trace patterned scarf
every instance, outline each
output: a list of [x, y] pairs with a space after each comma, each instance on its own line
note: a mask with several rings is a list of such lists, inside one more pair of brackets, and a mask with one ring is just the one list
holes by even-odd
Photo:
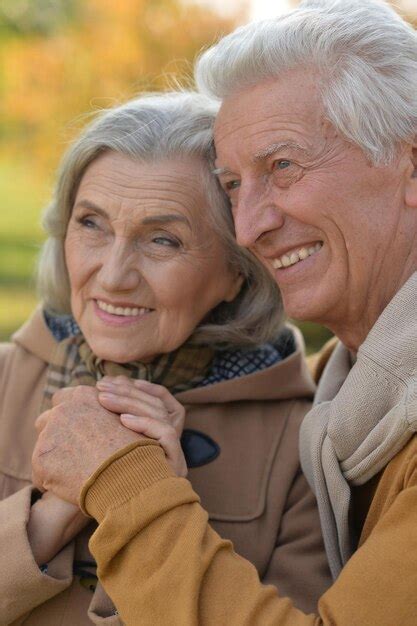
[[119, 364], [101, 359], [92, 353], [82, 334], [78, 334], [60, 341], [48, 369], [47, 378], [42, 407], [42, 411], [50, 408], [53, 394], [61, 388], [82, 385], [94, 386], [96, 382], [105, 376], [113, 376], [124, 375], [130, 378], [146, 380], [158, 384], [164, 385], [172, 393], [178, 393], [197, 386], [206, 376], [210, 368], [214, 354], [213, 350], [206, 346], [197, 346], [188, 341], [175, 351], [156, 357], [152, 362], [144, 363], [138, 361], [125, 364]]

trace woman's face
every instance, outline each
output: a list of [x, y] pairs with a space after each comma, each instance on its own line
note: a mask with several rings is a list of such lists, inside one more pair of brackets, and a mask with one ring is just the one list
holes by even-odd
[[107, 152], [98, 158], [86, 169], [78, 189], [65, 240], [65, 253], [71, 288], [71, 302], [73, 314], [93, 352], [101, 358], [121, 363], [137, 360], [150, 360], [157, 355], [170, 352], [182, 345], [209, 311], [223, 301], [233, 301], [243, 281], [229, 267], [224, 249], [209, 224], [207, 200], [204, 191], [202, 164], [195, 158], [172, 158], [154, 163], [140, 163], [116, 152]]

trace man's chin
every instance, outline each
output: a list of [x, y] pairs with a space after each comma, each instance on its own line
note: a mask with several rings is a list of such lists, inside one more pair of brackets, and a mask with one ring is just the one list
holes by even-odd
[[328, 300], [323, 302], [323, 298], [316, 298], [309, 289], [305, 293], [299, 292], [296, 294], [286, 295], [282, 293], [284, 309], [287, 317], [296, 321], [303, 322], [311, 322], [324, 325], [327, 318], [329, 309]]

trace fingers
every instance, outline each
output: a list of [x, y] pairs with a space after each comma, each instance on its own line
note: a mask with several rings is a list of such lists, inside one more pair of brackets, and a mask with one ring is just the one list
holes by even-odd
[[185, 477], [187, 474], [187, 468], [185, 458], [181, 447], [180, 440], [174, 427], [169, 424], [148, 417], [123, 414], [120, 417], [122, 424], [131, 430], [156, 440], [163, 448], [169, 463], [177, 476]]
[[182, 406], [164, 386], [155, 384], [144, 380], [136, 380], [130, 379], [124, 376], [110, 377], [106, 376], [97, 383], [97, 389], [104, 391], [105, 387], [110, 392], [110, 388], [116, 393], [123, 395], [124, 393], [133, 397], [142, 397], [146, 396], [147, 401], [155, 406], [164, 406], [169, 412], [173, 412]]
[[99, 396], [98, 396], [100, 404], [110, 411], [118, 413], [128, 413], [136, 415], [142, 415], [151, 417], [155, 419], [164, 420], [168, 420], [168, 410], [163, 406], [155, 406], [148, 403], [145, 399], [138, 397], [122, 395], [118, 395], [114, 393], [104, 392], [99, 392]]
[[135, 380], [134, 383], [135, 387], [143, 391], [157, 399], [159, 399], [170, 413], [174, 413], [179, 411], [183, 411], [183, 407], [181, 403], [169, 392], [167, 388], [161, 385], [155, 384], [148, 381], [139, 380]]
[[148, 416], [153, 418], [167, 421], [175, 426], [178, 434], [182, 432], [185, 416], [185, 408], [172, 395], [165, 387], [141, 380], [133, 380], [123, 376], [116, 377], [105, 377], [97, 383], [97, 389], [99, 393], [99, 401], [106, 408], [114, 412]]

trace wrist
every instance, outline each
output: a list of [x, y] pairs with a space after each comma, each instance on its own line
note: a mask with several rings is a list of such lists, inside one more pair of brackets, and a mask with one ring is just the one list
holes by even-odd
[[79, 508], [61, 499], [48, 492], [34, 502], [31, 508], [27, 528], [28, 539], [35, 559], [38, 565], [48, 562], [88, 523], [88, 519], [84, 516]]
[[155, 440], [143, 439], [120, 450], [102, 464], [84, 485], [80, 495], [80, 505], [83, 511], [95, 518], [98, 522], [102, 521], [108, 509], [116, 507], [142, 491], [155, 482], [170, 477], [174, 475], [166, 461], [164, 451]]

